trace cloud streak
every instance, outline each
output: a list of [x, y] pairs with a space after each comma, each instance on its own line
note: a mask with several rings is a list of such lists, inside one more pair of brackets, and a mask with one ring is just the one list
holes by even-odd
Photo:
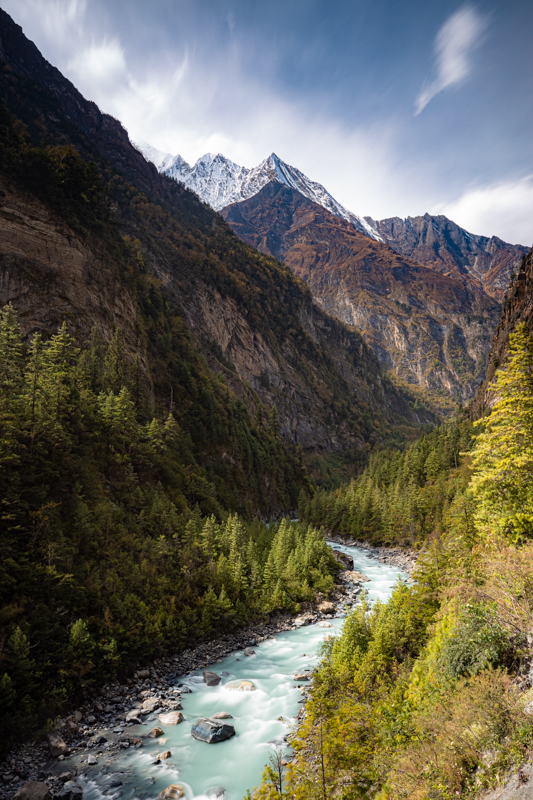
[[455, 201], [435, 206], [431, 213], [446, 215], [471, 232], [487, 236], [497, 235], [504, 240], [529, 246], [533, 244], [533, 174], [518, 180], [501, 182], [475, 187], [466, 191]]
[[434, 46], [435, 54], [435, 76], [424, 83], [415, 103], [415, 116], [419, 114], [435, 96], [446, 89], [459, 86], [467, 80], [472, 70], [472, 53], [479, 45], [487, 25], [487, 20], [473, 6], [465, 5], [460, 8], [443, 24], [436, 37]]

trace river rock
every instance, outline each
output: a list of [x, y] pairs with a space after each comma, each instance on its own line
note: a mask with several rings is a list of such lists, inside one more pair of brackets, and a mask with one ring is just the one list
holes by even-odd
[[221, 681], [221, 677], [216, 673], [208, 670], [204, 670], [203, 675], [205, 682], [208, 686], [214, 686], [218, 685]]
[[168, 709], [174, 711], [183, 709], [181, 703], [177, 700], [170, 700], [166, 702], [166, 707], [167, 705]]
[[82, 788], [74, 781], [72, 780], [65, 783], [60, 793], [60, 797], [64, 798], [67, 800], [81, 800], [83, 793]]
[[62, 738], [57, 731], [51, 731], [46, 736], [49, 749], [52, 756], [56, 757], [68, 755], [70, 753], [70, 749]]
[[95, 765], [99, 762], [97, 762], [97, 758], [94, 755], [90, 754], [87, 759], [87, 760], [88, 765]]
[[146, 735], [150, 738], [157, 738], [163, 735], [163, 730], [159, 727], [155, 727]]
[[311, 678], [310, 677], [309, 673], [305, 672], [297, 672], [293, 675], [293, 679], [297, 681], [307, 681]]
[[363, 582], [368, 582], [371, 580], [369, 577], [358, 571], [347, 571], [345, 574], [348, 580], [356, 583]]
[[293, 620], [293, 625], [297, 627], [301, 627], [306, 626], [312, 623], [313, 619], [312, 615], [300, 615]]
[[158, 800], [176, 800], [185, 796], [185, 791], [183, 786], [177, 784], [173, 784], [169, 786], [158, 795]]
[[153, 712], [155, 709], [161, 705], [160, 700], [154, 697], [150, 697], [143, 701], [142, 706], [142, 710], [149, 712]]
[[208, 789], [204, 794], [209, 798], [215, 798], [215, 800], [223, 800], [226, 796], [226, 791], [224, 787], [219, 786], [217, 787], [213, 787]]
[[255, 691], [256, 688], [252, 681], [246, 680], [235, 680], [227, 683], [224, 688], [237, 691], [247, 691], [245, 692]]
[[336, 608], [335, 603], [328, 601], [323, 601], [318, 605], [318, 609], [320, 613], [327, 614], [334, 613]]
[[228, 719], [233, 718], [232, 715], [227, 712], [223, 711], [216, 713], [212, 715], [211, 719]]
[[159, 715], [159, 721], [164, 725], [176, 725], [182, 722], [184, 718], [182, 713], [179, 711], [170, 711], [172, 712], [164, 713]]
[[166, 760], [170, 758], [171, 756], [171, 752], [170, 750], [166, 750], [159, 754], [158, 757], [161, 760]]
[[322, 620], [317, 623], [317, 625], [323, 628], [333, 628], [333, 626], [331, 623]]
[[45, 783], [36, 781], [28, 781], [17, 791], [13, 797], [13, 800], [51, 800], [49, 788]]
[[244, 655], [248, 657], [254, 655], [256, 651], [251, 647], [246, 647], [243, 652], [244, 652]]
[[125, 722], [133, 722], [137, 724], [142, 724], [142, 710], [137, 708], [129, 711], [126, 715]]
[[96, 719], [93, 715], [89, 715], [87, 718], [87, 722], [89, 725], [93, 725], [96, 721]]
[[138, 678], [148, 678], [150, 677], [150, 673], [149, 670], [145, 669], [144, 670], [140, 670], [136, 673]]
[[233, 725], [210, 718], [199, 718], [193, 725], [191, 729], [191, 733], [194, 738], [207, 743], [217, 743], [225, 740], [235, 735], [235, 730]]

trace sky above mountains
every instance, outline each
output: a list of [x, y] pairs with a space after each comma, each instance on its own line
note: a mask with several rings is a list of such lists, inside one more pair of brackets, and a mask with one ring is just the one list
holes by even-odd
[[528, 0], [485, 0], [476, 4], [431, 0], [262, 0], [83, 0], [0, 0], [0, 6], [15, 19], [48, 59], [103, 110], [120, 119], [134, 141], [144, 140], [164, 151], [179, 153], [191, 163], [205, 152], [218, 152], [250, 168], [273, 152], [327, 188], [335, 198], [355, 213], [377, 218], [442, 212], [475, 234], [498, 235], [511, 243], [533, 244], [533, 89], [529, 37], [533, 24], [533, 4]]

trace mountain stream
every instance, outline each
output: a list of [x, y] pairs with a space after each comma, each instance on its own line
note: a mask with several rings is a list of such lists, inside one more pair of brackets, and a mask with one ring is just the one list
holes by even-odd
[[[101, 731], [107, 738], [126, 730], [129, 735], [144, 736], [155, 726], [163, 727], [164, 736], [156, 739], [144, 738], [142, 749], [127, 748], [109, 762], [103, 754], [94, 766], [85, 769], [77, 780], [83, 788], [83, 800], [142, 800], [155, 797], [173, 783], [184, 787], [186, 800], [212, 799], [242, 800], [247, 790], [259, 784], [264, 767], [275, 744], [285, 745], [284, 738], [290, 731], [303, 704], [304, 684], [292, 678], [296, 672], [314, 668], [318, 662], [317, 649], [324, 638], [341, 630], [344, 613], [328, 620], [332, 627], [317, 623], [283, 632], [254, 646], [255, 654], [246, 657], [241, 650], [208, 667], [223, 677], [219, 686], [207, 687], [200, 670], [175, 680], [175, 686], [181, 687], [184, 721], [177, 725], [166, 726], [160, 722], [157, 715], [152, 715], [141, 725]], [[399, 575], [406, 576], [399, 568], [382, 563], [372, 558], [362, 549], [331, 543], [332, 547], [353, 557], [355, 569], [371, 579], [364, 586], [371, 600], [387, 600]], [[236, 735], [225, 741], [210, 745], [191, 737], [191, 727], [195, 720], [225, 711], [233, 716], [228, 722], [235, 726]], [[253, 681], [255, 691], [235, 691], [228, 688], [228, 683], [237, 680]], [[169, 749], [171, 757], [155, 765], [155, 755]], [[186, 686], [191, 693], [182, 692]]]

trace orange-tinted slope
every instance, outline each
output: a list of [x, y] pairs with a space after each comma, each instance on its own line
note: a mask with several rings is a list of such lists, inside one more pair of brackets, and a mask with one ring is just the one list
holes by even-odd
[[336, 217], [287, 187], [273, 181], [252, 198], [224, 209], [222, 214], [238, 236], [259, 249], [282, 260], [309, 285], [314, 296], [326, 310], [360, 329], [383, 362], [409, 381], [431, 389], [450, 391], [460, 401], [471, 397], [483, 376], [492, 334], [499, 318], [500, 306], [484, 292], [479, 281], [467, 276], [450, 276], [416, 263], [398, 254], [387, 245], [371, 239], [356, 231], [351, 224]]

